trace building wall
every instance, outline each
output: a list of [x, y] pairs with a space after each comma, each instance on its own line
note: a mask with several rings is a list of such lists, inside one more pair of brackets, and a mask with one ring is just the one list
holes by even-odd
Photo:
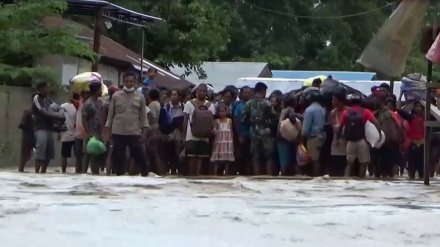
[[[113, 81], [113, 82], [116, 86], [120, 80], [120, 79], [122, 72], [115, 67], [105, 64], [100, 63], [98, 67], [98, 73], [100, 73], [101, 74], [103, 79], [109, 80]], [[76, 59], [78, 60], [77, 69], [77, 74], [85, 72], [90, 72], [91, 70], [92, 63], [90, 61], [83, 59]], [[66, 71], [66, 73], [69, 68], [65, 63], [64, 67]]]
[[[21, 131], [18, 127], [22, 116], [23, 111], [31, 106], [31, 96], [34, 91], [30, 88], [4, 86], [0, 86], [0, 119], [2, 119], [0, 122], [0, 167], [18, 166], [20, 157]], [[54, 101], [60, 104], [67, 101], [68, 97], [67, 93], [61, 91], [54, 95], [52, 97]], [[60, 166], [60, 142], [56, 142], [56, 159], [51, 164], [51, 166]], [[28, 171], [33, 165], [33, 161], [30, 161], [27, 166]]]
[[[74, 76], [78, 74], [91, 71], [92, 64], [89, 60], [74, 57], [66, 56], [52, 55], [48, 55], [36, 61], [35, 66], [45, 66], [53, 68], [57, 74], [60, 84], [65, 86], [69, 85], [69, 80]], [[120, 80], [121, 81], [123, 72], [116, 67], [105, 64], [100, 63], [98, 67], [98, 72], [102, 75], [103, 79], [112, 80], [116, 86]]]
[[[78, 63], [79, 59], [75, 57], [73, 57], [65, 56], [64, 58], [63, 56], [62, 67], [62, 75], [61, 84], [67, 86], [69, 85], [69, 80], [76, 75], [79, 74], [78, 67]], [[92, 67], [89, 67], [89, 71], [90, 69]]]
[[[34, 90], [30, 88], [6, 86], [0, 86], [0, 167], [8, 167], [13, 166], [18, 167], [20, 157], [21, 131], [18, 127], [24, 110], [31, 106], [31, 97]], [[91, 71], [91, 64], [89, 61], [72, 57], [50, 56], [46, 56], [34, 62], [36, 66], [45, 66], [53, 68], [56, 73], [59, 77], [59, 80], [62, 85], [68, 85], [70, 77], [71, 78], [79, 73]], [[112, 80], [116, 85], [120, 80], [123, 74], [114, 67], [100, 63], [98, 72], [102, 74], [102, 78]], [[69, 93], [60, 90], [51, 96], [54, 101], [59, 104], [66, 102], [69, 98]], [[56, 141], [56, 157], [50, 166], [60, 166], [60, 142]], [[27, 171], [33, 167], [33, 159], [27, 165]], [[69, 161], [72, 165], [73, 160]]]
[[63, 60], [61, 56], [55, 55], [46, 55], [39, 59], [34, 60], [34, 67], [42, 66], [51, 68], [56, 74], [59, 81], [61, 81], [63, 72], [62, 63], [63, 65]]

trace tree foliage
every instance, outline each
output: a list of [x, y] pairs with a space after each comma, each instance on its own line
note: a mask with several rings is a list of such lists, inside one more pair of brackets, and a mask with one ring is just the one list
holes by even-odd
[[[166, 23], [154, 24], [147, 32], [146, 56], [166, 66], [177, 64], [192, 69], [197, 68], [201, 61], [251, 61], [268, 62], [272, 69], [324, 70], [365, 70], [355, 61], [383, 23], [397, 6], [394, 1], [382, 0], [349, 1], [343, 0], [279, 0], [275, 1], [257, 0], [238, 1], [234, 0], [134, 0], [129, 3], [119, 0], [113, 0], [118, 4], [129, 7], [135, 10], [159, 16], [165, 19]], [[140, 43], [140, 31], [121, 25], [110, 32], [113, 37], [133, 49], [139, 51]], [[418, 38], [408, 60], [407, 72], [426, 72], [426, 62], [418, 47], [419, 43]], [[431, 22], [438, 14], [439, 10], [438, 6], [432, 6], [427, 15], [427, 21]], [[350, 16], [362, 12], [366, 14]], [[335, 18], [339, 16], [347, 16], [343, 18]]]
[[[368, 0], [358, 1], [336, 0], [280, 0], [274, 1], [256, 0], [111, 0], [109, 1], [135, 11], [161, 17], [165, 22], [153, 24], [146, 30], [126, 24], [113, 22], [113, 27], [105, 32], [114, 40], [135, 51], [140, 53], [142, 44], [142, 32], [145, 32], [144, 56], [168, 68], [174, 65], [185, 67], [189, 71], [195, 71], [201, 77], [205, 76], [199, 65], [204, 61], [249, 61], [268, 62], [271, 69], [302, 70], [366, 70], [355, 61], [376, 32], [396, 7], [395, 0]], [[11, 57], [38, 56], [45, 54], [65, 54], [93, 58], [90, 49], [67, 33], [66, 29], [54, 28], [48, 29], [38, 25], [45, 16], [62, 14], [65, 9], [65, 2], [61, 0], [34, 1], [21, 0], [19, 5], [2, 6], [0, 13], [0, 75], [16, 76], [20, 74], [44, 75], [46, 71], [39, 68], [32, 69], [20, 64], [10, 64]], [[407, 63], [406, 72], [426, 72], [426, 60], [419, 50], [420, 37], [415, 42]], [[431, 25], [440, 15], [440, 8], [436, 5], [432, 5], [427, 13], [426, 22]], [[88, 17], [77, 18], [85, 25], [93, 26], [93, 21]]]
[[[425, 74], [427, 73], [427, 61], [424, 54], [421, 53], [420, 49], [420, 45], [421, 39], [419, 35], [415, 41], [407, 61], [406, 68], [406, 73], [415, 72], [419, 72]], [[431, 5], [428, 9], [425, 19], [424, 24], [426, 26], [439, 26], [440, 22], [440, 5]], [[434, 66], [433, 71], [433, 78], [439, 81], [440, 77], [440, 70], [438, 66]]]
[[[145, 50], [145, 56], [153, 60], [166, 67], [170, 67], [174, 65], [185, 67], [188, 71], [192, 70], [197, 72], [201, 78], [205, 76], [199, 65], [204, 61], [218, 59], [218, 54], [226, 49], [229, 42], [229, 36], [228, 32], [230, 25], [230, 17], [225, 5], [214, 4], [211, 0], [161, 0], [139, 1], [132, 1], [128, 3], [125, 1], [114, 0], [113, 2], [130, 8], [133, 10], [142, 12], [161, 17], [165, 21], [153, 24], [150, 28], [145, 30], [146, 39]], [[139, 52], [141, 47], [141, 30], [137, 27], [129, 27], [125, 24], [116, 24], [115, 28], [110, 31], [111, 35], [119, 41], [134, 50]]]
[[[394, 0], [368, 0], [358, 1], [336, 0], [279, 0], [275, 1], [257, 0], [135, 0], [131, 1], [113, 0], [118, 4], [146, 13], [159, 16], [165, 19], [165, 23], [153, 25], [147, 32], [146, 57], [168, 66], [175, 63], [191, 69], [197, 68], [201, 61], [250, 61], [269, 62], [271, 69], [326, 70], [366, 70], [355, 61], [379, 28], [397, 6]], [[139, 51], [140, 43], [140, 31], [133, 28], [128, 29], [121, 25], [119, 28], [111, 31], [113, 37], [133, 49]], [[426, 72], [426, 62], [424, 55], [419, 52], [419, 38], [417, 38], [407, 63], [407, 72]], [[428, 24], [439, 17], [439, 7], [434, 5], [429, 10], [426, 17]], [[363, 12], [368, 12], [361, 15], [342, 18], [334, 18]]]
[[0, 77], [4, 80], [12, 79], [23, 76], [50, 80], [55, 80], [55, 76], [54, 72], [51, 68], [37, 67], [33, 67], [32, 60], [37, 59], [50, 54], [55, 54], [68, 55], [87, 58], [92, 60], [96, 59], [96, 55], [91, 51], [87, 44], [76, 39], [71, 29], [63, 27], [49, 27], [44, 24], [44, 18], [48, 16], [58, 16], [64, 12], [66, 8], [66, 2], [61, 0], [49, 0], [41, 1], [21, 0], [14, 4], [3, 4], [0, 8]]

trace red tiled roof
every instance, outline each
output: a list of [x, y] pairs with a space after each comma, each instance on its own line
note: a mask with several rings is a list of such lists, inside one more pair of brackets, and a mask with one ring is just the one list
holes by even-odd
[[[139, 70], [141, 66], [141, 56], [135, 52], [125, 47], [111, 39], [101, 34], [100, 51], [100, 55], [104, 57], [116, 60], [130, 64], [135, 68]], [[158, 72], [155, 82], [158, 86], [168, 88], [178, 88], [182, 89], [194, 85], [190, 82], [181, 78], [158, 65], [144, 58], [144, 64], [143, 69], [145, 70], [151, 67], [156, 68]], [[79, 29], [76, 35], [82, 38], [90, 40], [89, 42], [91, 49], [93, 46], [93, 41], [94, 31], [86, 26], [70, 20], [62, 19], [55, 17], [45, 17], [44, 23], [47, 27], [62, 26], [74, 26]]]

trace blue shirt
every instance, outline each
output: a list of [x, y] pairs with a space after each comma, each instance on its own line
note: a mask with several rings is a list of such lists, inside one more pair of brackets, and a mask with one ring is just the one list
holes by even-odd
[[[151, 88], [155, 88], [155, 85], [152, 79], [146, 78], [143, 82], [143, 86], [146, 86]], [[148, 94], [148, 89], [144, 88], [143, 87], [141, 92], [143, 96], [149, 95]]]
[[303, 135], [309, 138], [313, 138], [319, 136], [325, 136], [324, 126], [325, 122], [325, 110], [320, 104], [315, 102], [316, 103], [312, 103], [309, 107], [307, 107], [303, 115], [302, 134]]
[[152, 79], [147, 78], [147, 79], [144, 80], [143, 83], [144, 86], [149, 86], [154, 88], [155, 86], [155, 85]]
[[250, 126], [246, 123], [242, 121], [243, 117], [243, 113], [245, 104], [243, 101], [239, 101], [236, 105], [234, 110], [233, 115], [235, 119], [235, 121], [239, 121], [239, 127], [240, 135], [244, 136], [245, 137], [249, 137], [250, 130]]

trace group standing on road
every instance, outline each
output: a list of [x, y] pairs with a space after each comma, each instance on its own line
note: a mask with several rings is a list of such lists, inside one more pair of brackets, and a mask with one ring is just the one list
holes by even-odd
[[[204, 84], [185, 90], [172, 89], [167, 91], [156, 87], [154, 80], [157, 71], [151, 68], [143, 85], [137, 88], [137, 75], [131, 72], [124, 74], [121, 87], [110, 86], [106, 97], [101, 96], [102, 82], [89, 83], [89, 90], [74, 93], [69, 101], [61, 105], [61, 111], [57, 112], [52, 109], [55, 103], [49, 98], [50, 88], [48, 83], [38, 83], [36, 94], [32, 96], [32, 107], [24, 112], [19, 128], [23, 130], [22, 141], [22, 158], [18, 170], [22, 172], [35, 147], [35, 172], [45, 173], [50, 162], [55, 156], [55, 144], [54, 131], [60, 131], [62, 172], [66, 172], [67, 160], [75, 154], [75, 173], [87, 173], [90, 166], [91, 174], [100, 174], [104, 169], [109, 174], [121, 175], [125, 174], [147, 176], [150, 171], [162, 175], [263, 175], [356, 176], [395, 177], [407, 169], [410, 178], [423, 177], [424, 117], [424, 106], [418, 102], [413, 102], [410, 110], [401, 110], [401, 96], [395, 97], [386, 83], [372, 89], [372, 93], [367, 99], [356, 93], [348, 95], [344, 89], [325, 96], [320, 89], [322, 83], [321, 79], [314, 79], [312, 86], [300, 92], [292, 92], [285, 94], [275, 91], [266, 99], [267, 86], [260, 82], [252, 88], [246, 86], [239, 89], [232, 85], [215, 94], [210, 85]], [[380, 147], [373, 147], [366, 141], [365, 124], [372, 123], [385, 141]], [[106, 144], [108, 150], [100, 155], [88, 155], [85, 147], [92, 136]], [[64, 128], [58, 130], [53, 126], [64, 121]], [[438, 157], [429, 162], [435, 166]]]

